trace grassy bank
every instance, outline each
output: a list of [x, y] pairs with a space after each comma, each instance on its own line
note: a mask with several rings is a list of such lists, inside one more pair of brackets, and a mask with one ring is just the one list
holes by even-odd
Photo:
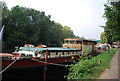
[[87, 59], [86, 57], [86, 60], [80, 59], [78, 63], [76, 64], [74, 64], [70, 65], [69, 71], [70, 71], [68, 76], [66, 76], [66, 78], [71, 80], [80, 79], [94, 79], [100, 75], [102, 71], [103, 73], [104, 69], [109, 68], [110, 68], [110, 62], [112, 58], [116, 51], [116, 49], [110, 49], [108, 54], [108, 52], [106, 52], [102, 53], [96, 56], [97, 57], [92, 57], [91, 59]]

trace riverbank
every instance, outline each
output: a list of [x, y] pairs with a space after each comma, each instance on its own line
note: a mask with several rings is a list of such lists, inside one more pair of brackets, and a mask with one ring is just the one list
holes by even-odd
[[70, 71], [68, 77], [67, 75], [67, 79], [75, 80], [76, 79], [94, 79], [99, 76], [100, 76], [100, 75], [106, 68], [110, 68], [110, 63], [113, 56], [116, 52], [116, 49], [110, 49], [109, 52], [107, 51], [100, 54], [95, 57], [93, 57], [90, 59], [83, 60], [83, 59], [78, 62], [77, 64], [73, 65], [70, 66], [69, 71]]

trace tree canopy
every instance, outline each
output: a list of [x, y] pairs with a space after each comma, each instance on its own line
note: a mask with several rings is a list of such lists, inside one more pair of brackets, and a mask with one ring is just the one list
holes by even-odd
[[103, 31], [100, 35], [101, 43], [107, 43], [107, 39], [105, 31], [104, 33]]
[[3, 52], [10, 52], [14, 51], [15, 47], [18, 46], [22, 46], [27, 43], [38, 45], [39, 44], [44, 44], [48, 46], [61, 46], [61, 42], [62, 43], [64, 38], [70, 38], [75, 37], [72, 30], [69, 28], [71, 27], [63, 26], [59, 23], [55, 23], [57, 22], [51, 20], [51, 15], [46, 16], [45, 13], [46, 12], [36, 10], [31, 8], [21, 7], [18, 5], [12, 8], [11, 9], [11, 10], [8, 9], [6, 4], [3, 2], [0, 2], [5, 4], [4, 7], [2, 11], [2, 24], [5, 25], [4, 35], [3, 44]]
[[120, 41], [120, 1], [118, 2], [111, 2], [108, 4], [103, 5], [105, 6], [105, 11], [104, 16], [107, 20], [105, 27], [104, 25], [103, 27], [106, 34], [107, 39], [108, 43], [112, 44], [111, 43], [113, 42]]

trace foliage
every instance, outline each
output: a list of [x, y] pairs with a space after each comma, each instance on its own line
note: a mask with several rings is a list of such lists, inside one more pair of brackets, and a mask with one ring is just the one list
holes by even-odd
[[75, 37], [75, 35], [74, 35], [72, 30], [69, 28], [71, 27], [65, 26], [63, 28], [63, 34], [64, 38]]
[[110, 66], [109, 67], [110, 61], [112, 58], [112, 57], [116, 51], [116, 49], [112, 49], [111, 48], [110, 53], [106, 52], [102, 53], [99, 55], [95, 57], [93, 57], [90, 59], [85, 59], [87, 60], [81, 59], [80, 59], [78, 63], [70, 65], [69, 72], [70, 70], [68, 77], [67, 75], [67, 79], [73, 80], [78, 79], [95, 79], [98, 75], [99, 77], [99, 75], [105, 68], [109, 68]]
[[104, 33], [103, 31], [100, 35], [101, 44], [102, 43], [107, 43], [107, 39], [105, 31]]
[[107, 19], [106, 26], [103, 26], [104, 30], [106, 34], [108, 43], [112, 44], [111, 43], [113, 42], [120, 41], [120, 31], [119, 33], [120, 27], [120, 1], [118, 2], [110, 2], [109, 4], [105, 4], [105, 10], [104, 17]]
[[[31, 8], [22, 7], [18, 6], [13, 7], [10, 11], [4, 1], [4, 7], [2, 11], [2, 24], [5, 25], [4, 35], [3, 44], [3, 52], [10, 52], [14, 51], [15, 48], [14, 47], [18, 46], [22, 46], [27, 43], [29, 44], [29, 43], [37, 45], [40, 44], [44, 44], [48, 46], [61, 46], [61, 42], [62, 42], [64, 38], [68, 37], [70, 38], [75, 36], [70, 28], [70, 27], [63, 26], [60, 24], [55, 22], [50, 19], [51, 16], [50, 15], [46, 16], [45, 13], [46, 12], [36, 10]], [[2, 1], [1, 3], [3, 3]]]

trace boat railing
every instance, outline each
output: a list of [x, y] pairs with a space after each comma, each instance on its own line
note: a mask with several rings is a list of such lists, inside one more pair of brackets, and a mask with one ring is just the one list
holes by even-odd
[[[69, 52], [50, 52], [49, 51], [48, 58], [52, 58], [65, 57], [76, 55], [82, 55], [82, 51], [71, 51]], [[41, 53], [43, 54], [38, 54], [37, 57], [41, 58], [45, 58], [46, 54], [47, 53]]]

